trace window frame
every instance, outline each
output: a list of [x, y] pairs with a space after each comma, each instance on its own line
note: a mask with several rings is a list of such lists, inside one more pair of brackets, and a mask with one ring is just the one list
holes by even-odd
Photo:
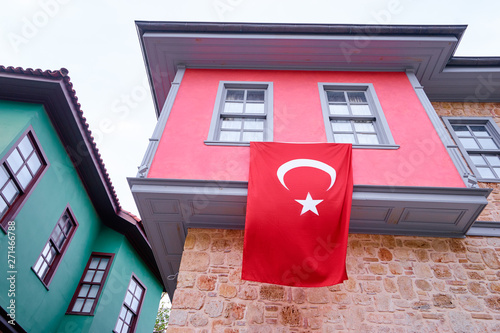
[[[373, 84], [369, 83], [329, 83], [319, 82], [318, 85], [322, 110], [327, 140], [327, 142], [335, 142], [331, 122], [332, 119], [341, 119], [350, 120], [372, 118], [374, 119], [373, 123], [379, 142], [378, 144], [352, 144], [352, 148], [375, 149], [398, 149], [400, 145], [396, 145], [383, 111], [380, 103], [375, 92]], [[368, 116], [344, 115], [331, 115], [329, 109], [329, 103], [327, 97], [326, 90], [349, 91], [360, 91], [364, 92], [372, 115]]]
[[129, 333], [134, 333], [136, 330], [137, 324], [142, 310], [142, 306], [144, 302], [145, 296], [147, 292], [147, 288], [137, 276], [136, 274], [132, 273], [131, 277], [129, 281], [121, 307], [118, 316], [117, 321], [113, 330], [114, 333], [120, 333], [116, 330], [116, 326], [121, 319], [120, 316], [124, 306], [127, 310], [130, 310], [133, 314], [133, 310], [129, 308], [125, 302], [127, 297], [127, 294], [129, 290], [130, 283], [134, 280], [136, 284], [142, 287], [143, 291], [141, 298], [137, 309], [132, 320], [132, 324], [129, 327]]
[[475, 154], [496, 154], [500, 156], [500, 148], [497, 149], [467, 149], [461, 142], [458, 136], [452, 126], [455, 125], [468, 125], [466, 126], [482, 125], [486, 127], [490, 132], [492, 138], [496, 145], [500, 147], [500, 129], [492, 117], [442, 117], [444, 123], [450, 134], [455, 142], [456, 146], [461, 152], [471, 171], [479, 182], [483, 182], [500, 183], [500, 176], [497, 178], [482, 178], [475, 164], [470, 156], [470, 153]]
[[[93, 316], [103, 289], [114, 258], [115, 254], [111, 253], [92, 252], [86, 265], [81, 277], [80, 281], [79, 281], [74, 294], [67, 309], [66, 314], [72, 315], [76, 315]], [[71, 311], [78, 297], [78, 295], [83, 284], [96, 285], [93, 283], [83, 282], [93, 258], [97, 257], [109, 259], [108, 263], [104, 272], [100, 283], [99, 284], [99, 288], [96, 294], [95, 299], [90, 312], [79, 312]], [[84, 298], [87, 299], [87, 297]]]
[[[41, 252], [34, 264], [31, 268], [36, 275], [44, 285], [48, 289], [58, 267], [68, 248], [79, 225], [78, 221], [77, 221], [71, 208], [68, 204], [63, 211], [50, 235], [48, 240], [43, 247]], [[49, 266], [49, 268], [44, 277], [41, 277], [38, 273], [35, 267], [42, 256], [46, 246], [51, 244], [55, 248], [56, 254], [52, 262]], [[59, 226], [59, 221], [66, 215], [67, 215], [72, 224], [72, 227], [66, 236], [64, 242], [60, 248], [55, 244], [55, 240], [51, 239], [55, 231]]]
[[226, 91], [230, 89], [264, 89], [265, 91], [264, 104], [265, 110], [264, 114], [247, 114], [243, 113], [239, 114], [226, 114], [230, 117], [245, 118], [249, 118], [253, 119], [258, 118], [264, 119], [264, 127], [263, 134], [264, 138], [262, 142], [273, 142], [273, 82], [236, 81], [220, 81], [218, 89], [207, 140], [204, 141], [205, 144], [210, 145], [237, 146], [249, 146], [249, 141], [220, 141], [218, 137], [221, 131], [221, 118], [226, 115], [223, 112], [225, 101]]
[[[9, 179], [12, 179], [19, 193], [7, 210], [3, 217], [0, 217], [0, 229], [5, 233], [7, 233], [8, 222], [14, 220], [37, 185], [47, 170], [50, 165], [32, 126], [30, 125], [15, 142], [7, 152], [5, 155], [0, 158], [0, 166], [3, 166], [7, 172]], [[25, 189], [23, 189], [16, 176], [12, 170], [7, 160], [18, 147], [21, 142], [25, 137], [28, 137], [32, 145], [40, 160], [41, 165]]]

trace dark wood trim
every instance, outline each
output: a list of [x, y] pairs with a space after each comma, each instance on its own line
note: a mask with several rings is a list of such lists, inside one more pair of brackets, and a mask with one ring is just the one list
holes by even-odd
[[[68, 213], [69, 217], [72, 222], [74, 226], [71, 230], [59, 253], [56, 257], [49, 271], [46, 276], [43, 280], [39, 277], [34, 268], [34, 264], [31, 269], [49, 291], [49, 286], [57, 270], [59, 265], [63, 258], [66, 252], [79, 225], [69, 204], [69, 202], [64, 209], [63, 212], [57, 221], [55, 226], [53, 230], [58, 226], [59, 221], [65, 213]], [[50, 238], [52, 235], [53, 231], [52, 231], [47, 242], [42, 249], [42, 253], [46, 245], [46, 244], [50, 242]], [[38, 262], [40, 255], [37, 259]]]
[[[15, 218], [22, 208], [25, 202], [29, 197], [45, 173], [48, 169], [50, 165], [32, 126], [30, 124], [28, 127], [18, 139], [11, 147], [7, 153], [0, 159], [0, 165], [4, 163], [8, 157], [18, 146], [25, 136], [29, 136], [34, 148], [39, 154], [41, 161], [41, 166], [37, 173], [33, 176], [33, 180], [23, 192], [15, 200], [13, 205], [9, 207], [7, 212], [1, 220], [0, 218], [0, 229], [5, 233], [7, 233], [7, 223]], [[9, 173], [10, 168], [7, 168]]]
[[8, 312], [2, 307], [0, 307], [0, 332], [7, 333], [27, 333], [19, 324], [17, 321], [14, 321], [15, 325], [12, 325], [8, 322], [12, 319], [8, 316]]
[[[116, 254], [112, 253], [92, 252], [90, 256], [86, 266], [82, 274], [82, 276], [77, 286], [74, 294], [68, 307], [66, 314], [71, 315], [76, 315], [93, 316], [96, 308], [99, 301], [100, 295], [103, 289], [115, 255]], [[100, 286], [95, 298], [91, 311], [88, 313], [74, 312], [71, 310], [78, 296], [78, 293], [82, 284], [87, 282], [82, 282], [89, 268], [91, 260], [96, 257], [109, 258], [109, 261], [100, 283]]]
[[[144, 291], [141, 296], [141, 299], [139, 300], [139, 304], [136, 315], [135, 315], [132, 323], [130, 327], [129, 328], [129, 333], [134, 333], [136, 330], [137, 323], [139, 319], [147, 290], [147, 288], [137, 276], [133, 271], [129, 280], [122, 304], [122, 307], [120, 307], [120, 310], [118, 314], [117, 323], [120, 319], [119, 315], [120, 317], [121, 308], [124, 306], [128, 290], [128, 286], [129, 286], [132, 279], [144, 289]], [[114, 328], [113, 329], [113, 333], [117, 333]], [[116, 328], [116, 323], [115, 326]]]

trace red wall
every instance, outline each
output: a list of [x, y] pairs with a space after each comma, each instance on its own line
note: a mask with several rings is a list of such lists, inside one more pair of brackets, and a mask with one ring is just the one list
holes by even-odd
[[332, 83], [372, 83], [380, 102], [395, 142], [400, 148], [396, 150], [368, 149], [353, 149], [354, 184], [420, 186], [464, 187], [462, 180], [435, 131], [424, 109], [418, 99], [405, 73], [395, 72], [258, 71], [254, 70], [187, 69], [150, 170], [148, 178], [157, 178], [213, 180], [248, 180], [249, 147], [219, 146], [208, 146], [203, 143], [207, 138], [215, 102], [219, 81], [254, 81], [273, 82], [274, 96], [274, 142], [327, 142], [317, 82]]

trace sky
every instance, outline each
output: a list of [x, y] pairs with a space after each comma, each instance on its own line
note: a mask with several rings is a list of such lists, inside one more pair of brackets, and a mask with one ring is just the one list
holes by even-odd
[[455, 54], [459, 56], [500, 56], [500, 24], [497, 16], [500, 11], [500, 1], [475, 1], [472, 6], [470, 1], [416, 0], [367, 0], [363, 1], [309, 0], [305, 1], [287, 0], [145, 0], [141, 1], [117, 0], [42, 0], [38, 1], [26, 0], [0, 1], [0, 65], [55, 70], [63, 67], [67, 69], [82, 108], [114, 186], [123, 209], [139, 214], [125, 178], [135, 177], [156, 122], [156, 117], [138, 37], [134, 21], [260, 22], [275, 23], [379, 24], [414, 24], [469, 25]]

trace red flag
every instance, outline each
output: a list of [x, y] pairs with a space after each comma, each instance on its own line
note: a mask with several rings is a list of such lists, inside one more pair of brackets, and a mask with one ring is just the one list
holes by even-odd
[[353, 145], [328, 143], [312, 144], [294, 144], [263, 142], [251, 142], [250, 168], [244, 242], [242, 279], [282, 285], [309, 287], [331, 286], [347, 279], [345, 263], [353, 186], [351, 157]]

